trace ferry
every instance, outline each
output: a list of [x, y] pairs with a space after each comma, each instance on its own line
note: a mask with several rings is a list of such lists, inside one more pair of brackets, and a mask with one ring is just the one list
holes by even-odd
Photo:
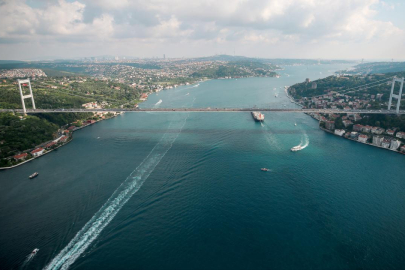
[[38, 176], [40, 174], [38, 172], [34, 172], [33, 174], [28, 177], [31, 179], [32, 179]]
[[263, 114], [259, 112], [251, 112], [252, 116], [254, 119], [254, 120], [259, 122], [264, 121], [264, 114]]
[[271, 170], [266, 168], [261, 168], [261, 171], [266, 171], [266, 172]]
[[295, 146], [291, 148], [291, 151], [296, 152], [294, 151], [299, 151], [303, 149], [305, 149], [300, 145], [296, 146]]

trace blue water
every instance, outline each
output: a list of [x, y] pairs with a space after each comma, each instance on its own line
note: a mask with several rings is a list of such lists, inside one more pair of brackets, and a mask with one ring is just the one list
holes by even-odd
[[[46, 156], [12, 170], [0, 172], [0, 269], [56, 269], [60, 268], [81, 269], [352, 269], [402, 269], [405, 262], [405, 160], [402, 155], [345, 140], [320, 131], [316, 121], [306, 115], [295, 113], [265, 113], [265, 124], [255, 123], [249, 113], [128, 113], [76, 132], [71, 143]], [[344, 66], [321, 65], [311, 66], [286, 67], [281, 78], [256, 78], [206, 81], [196, 85], [167, 90], [151, 96], [141, 107], [238, 107], [291, 106], [282, 88], [305, 79], [323, 77]], [[288, 150], [301, 142], [309, 144], [304, 150], [294, 153]], [[41, 175], [32, 181], [26, 177], [36, 170]], [[41, 249], [37, 255], [27, 259], [28, 254], [35, 248]], [[272, 170], [266, 173], [259, 170], [263, 166]]]

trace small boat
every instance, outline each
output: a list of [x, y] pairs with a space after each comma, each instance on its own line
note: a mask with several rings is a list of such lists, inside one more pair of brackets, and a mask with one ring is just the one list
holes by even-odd
[[295, 146], [291, 148], [291, 152], [292, 150], [293, 152], [302, 150], [304, 148], [300, 145], [296, 146]]
[[261, 171], [266, 171], [266, 172], [271, 170], [266, 168], [261, 168]]
[[40, 174], [37, 172], [35, 172], [28, 177], [31, 179], [32, 179], [38, 176]]
[[188, 96], [190, 94], [188, 93], [185, 95]]
[[296, 122], [295, 125], [296, 126], [297, 126]]
[[39, 250], [40, 249], [36, 248], [31, 252], [32, 255], [36, 254]]

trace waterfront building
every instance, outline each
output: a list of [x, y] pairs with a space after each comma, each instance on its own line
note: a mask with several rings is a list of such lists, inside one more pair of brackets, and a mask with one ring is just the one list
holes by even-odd
[[400, 147], [400, 151], [405, 153], [405, 145], [404, 145]]
[[389, 148], [391, 143], [391, 139], [387, 138], [384, 138], [381, 144], [381, 147], [385, 148]]
[[21, 153], [23, 154], [15, 155], [13, 158], [18, 161], [21, 160], [25, 159], [28, 155], [27, 153]]
[[393, 136], [395, 132], [394, 130], [388, 129], [386, 132], [388, 135]]
[[43, 154], [44, 150], [43, 148], [38, 148], [36, 149], [32, 151], [31, 150], [31, 154], [35, 157], [39, 156]]
[[343, 136], [345, 134], [345, 130], [341, 129], [337, 129], [334, 131], [334, 135], [335, 134], [339, 136]]
[[390, 145], [390, 149], [392, 150], [396, 150], [400, 147], [401, 143], [401, 141], [397, 140], [392, 140]]
[[358, 132], [351, 132], [350, 134], [350, 138], [353, 139], [357, 139], [358, 135]]
[[363, 134], [360, 134], [358, 137], [358, 141], [364, 143], [366, 143], [368, 139], [368, 136]]
[[373, 144], [377, 146], [381, 146], [382, 142], [384, 138], [381, 136], [373, 136]]

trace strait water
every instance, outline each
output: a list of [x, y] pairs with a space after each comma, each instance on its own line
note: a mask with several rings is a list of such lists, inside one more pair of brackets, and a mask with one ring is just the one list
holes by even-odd
[[[15, 169], [0, 172], [0, 269], [308, 269], [402, 269], [405, 264], [405, 157], [391, 152], [345, 140], [318, 130], [318, 123], [307, 115], [295, 113], [265, 113], [265, 124], [255, 123], [249, 113], [129, 113], [76, 132], [72, 142], [54, 152]], [[184, 86], [152, 95], [142, 107], [213, 107], [291, 106], [282, 87], [310, 78], [314, 79], [326, 76], [344, 67], [340, 65], [286, 67], [281, 78], [256, 78], [207, 81], [193, 86]], [[301, 143], [309, 143], [304, 150], [293, 153], [288, 149]], [[41, 174], [31, 181], [27, 176], [36, 170]], [[34, 248], [40, 249], [36, 256], [27, 257]], [[259, 171], [263, 167], [270, 168], [270, 172]]]

